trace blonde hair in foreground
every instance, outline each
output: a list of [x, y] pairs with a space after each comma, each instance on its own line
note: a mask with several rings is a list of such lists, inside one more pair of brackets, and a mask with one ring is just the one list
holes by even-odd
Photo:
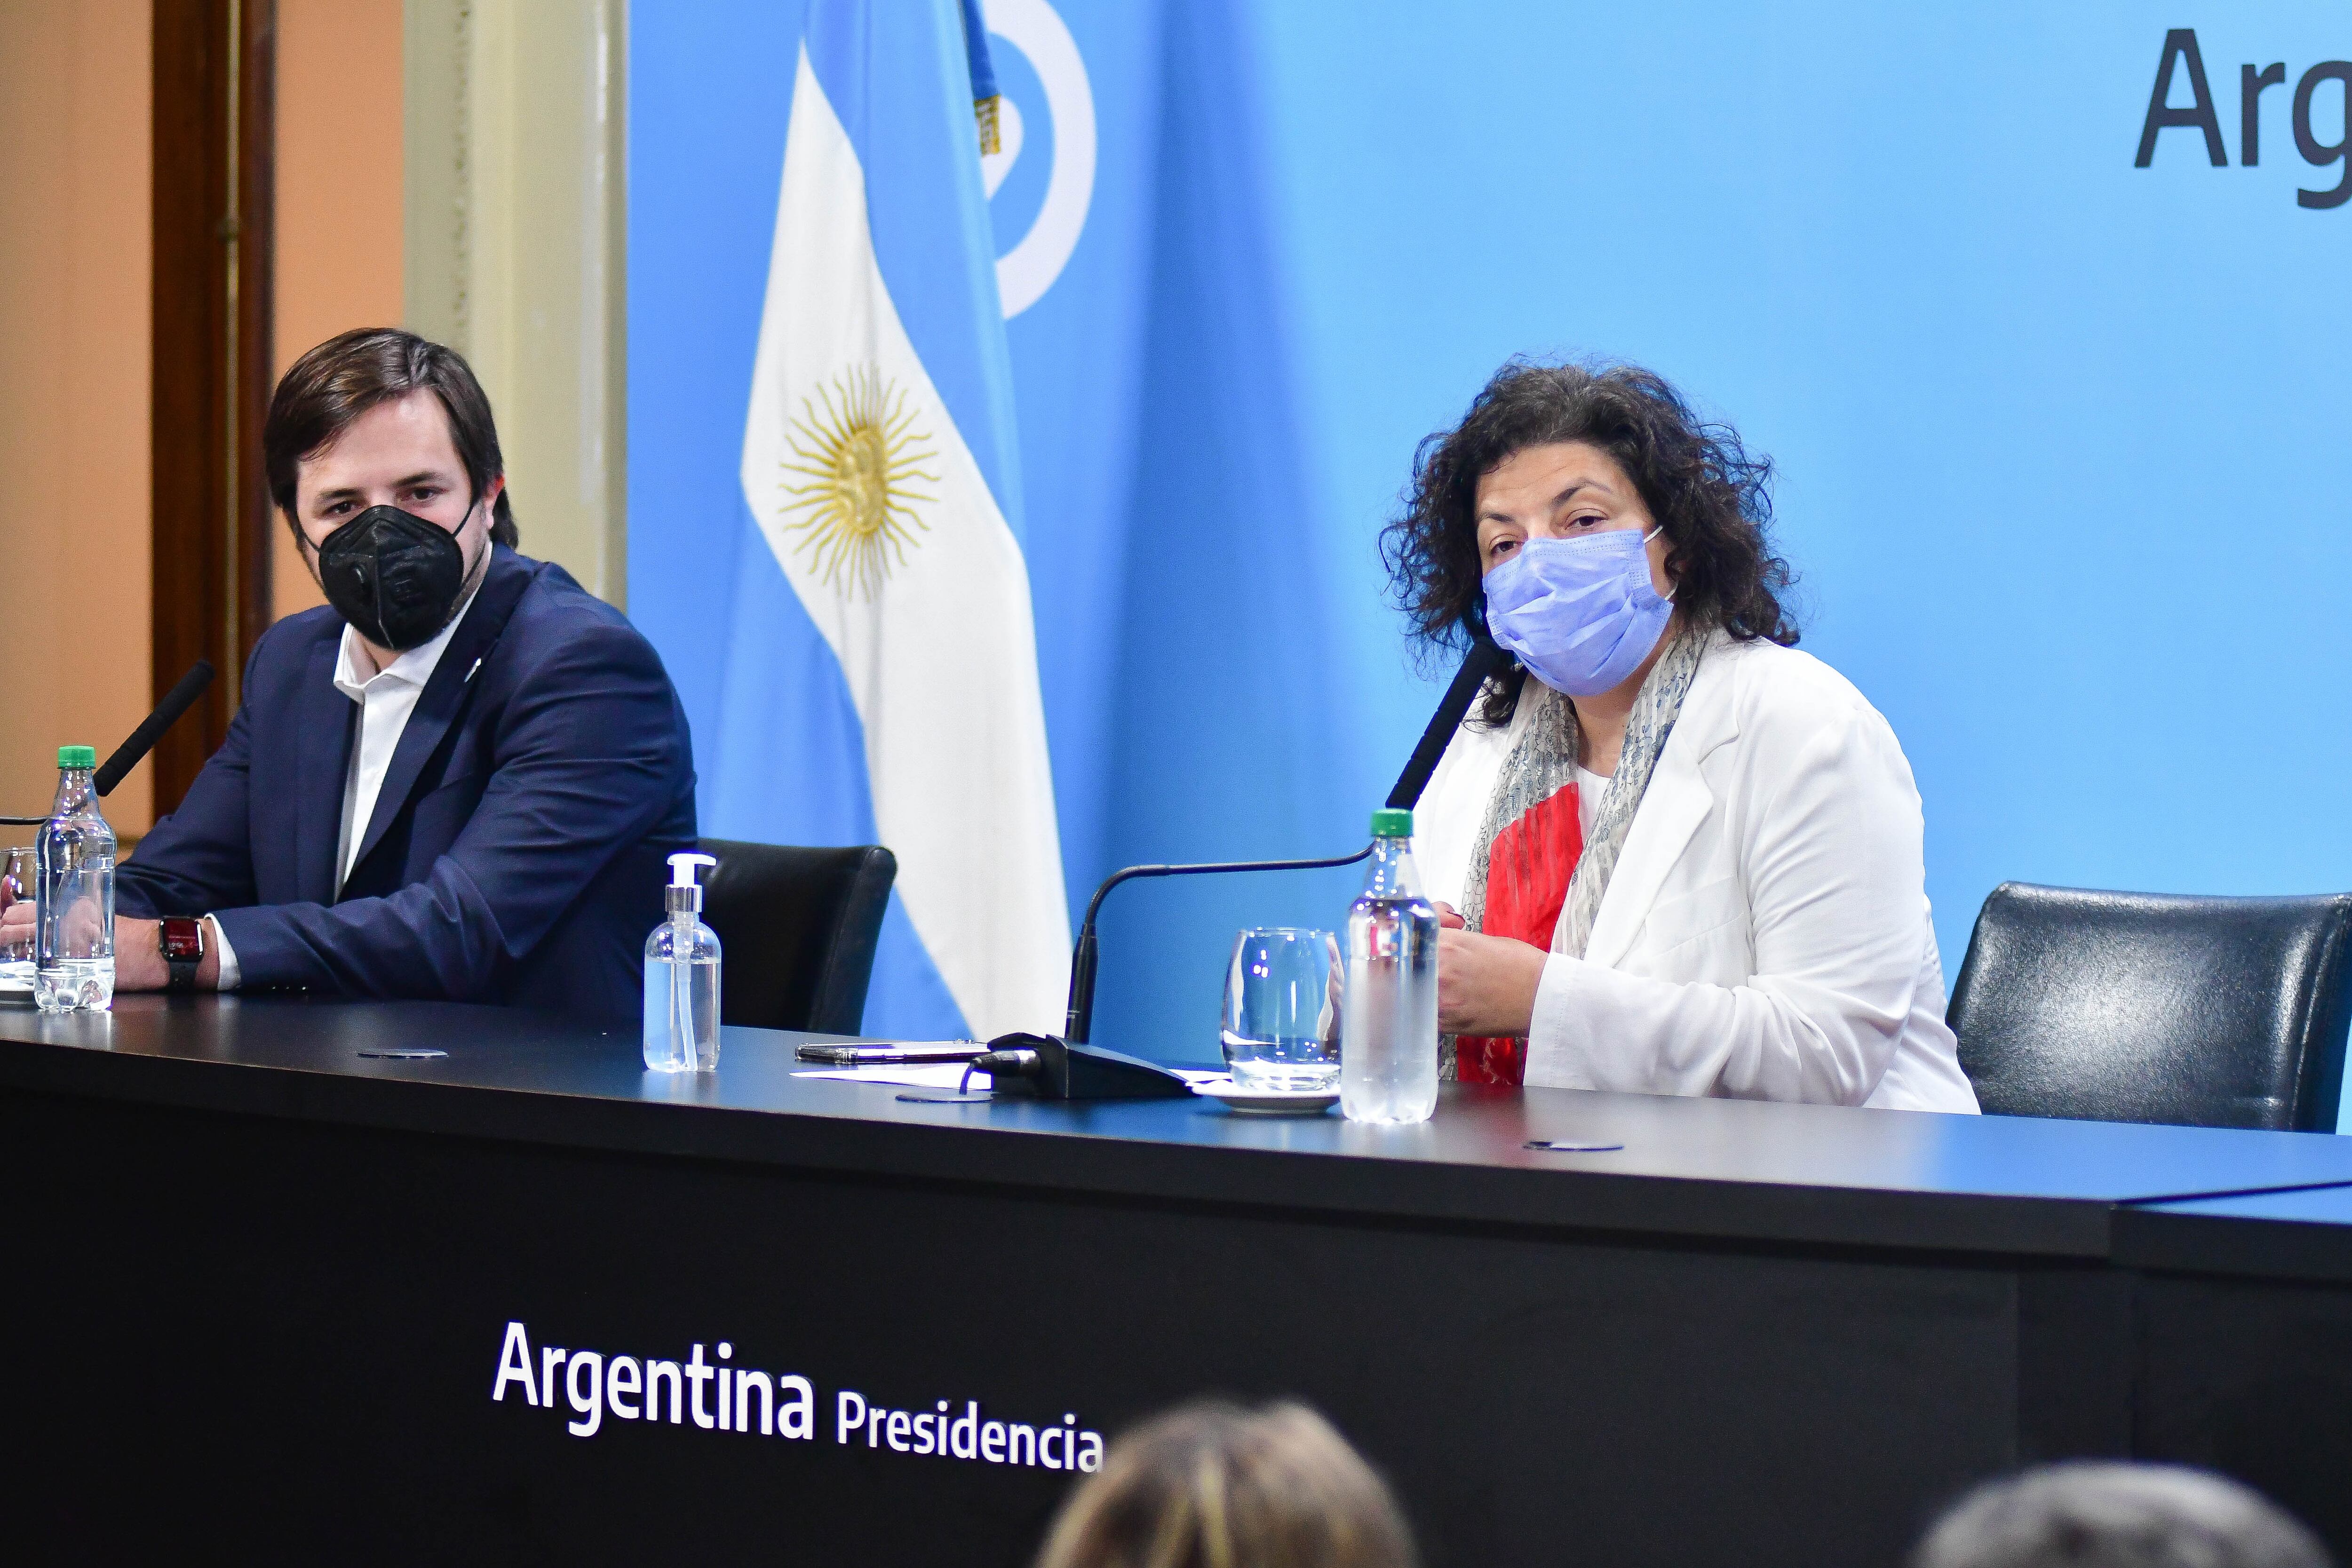
[[1416, 1557], [1409, 1531], [1389, 1490], [1360, 1457], [1321, 1416], [1297, 1404], [1278, 1404], [1253, 1413], [1224, 1403], [1201, 1403], [1168, 1413], [1123, 1436], [1110, 1446], [1102, 1468], [1074, 1493], [1057, 1516], [1036, 1568], [1413, 1568]]

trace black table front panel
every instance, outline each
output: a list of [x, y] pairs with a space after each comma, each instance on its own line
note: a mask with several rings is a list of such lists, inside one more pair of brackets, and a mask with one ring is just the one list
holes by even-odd
[[[1435, 1563], [1890, 1563], [1936, 1503], [2018, 1457], [2018, 1274], [1976, 1261], [1709, 1247], [1098, 1199], [635, 1155], [562, 1151], [11, 1093], [0, 1098], [0, 1159], [15, 1209], [9, 1342], [28, 1349], [11, 1405], [44, 1415], [17, 1478], [37, 1525], [100, 1557], [208, 1539], [248, 1542], [256, 1558], [396, 1562], [786, 1561], [1018, 1564], [1033, 1551], [1070, 1474], [836, 1442], [839, 1391], [911, 1413], [979, 1401], [982, 1418], [1108, 1431], [1200, 1393], [1303, 1396], [1328, 1412], [1394, 1479]], [[681, 1361], [729, 1341], [735, 1366], [805, 1376], [815, 1393], [810, 1440], [604, 1417], [593, 1436], [577, 1436], [561, 1369], [556, 1410], [492, 1400], [508, 1322], [523, 1322], [531, 1345]]]
[[[523, 1013], [441, 1005], [126, 998], [112, 1016], [51, 1018], [0, 1009], [0, 1174], [10, 1195], [5, 1303], [22, 1538], [79, 1559], [177, 1553], [192, 1540], [243, 1542], [254, 1560], [1025, 1562], [1072, 1472], [837, 1440], [842, 1391], [911, 1421], [947, 1402], [975, 1440], [995, 1422], [1099, 1436], [1195, 1394], [1301, 1395], [1328, 1412], [1396, 1481], [1435, 1563], [1893, 1563], [1933, 1510], [1969, 1481], [2035, 1458], [2131, 1452], [2218, 1464], [2276, 1492], [2352, 1550], [2352, 1517], [2330, 1490], [2352, 1460], [2352, 1140], [1458, 1087], [1420, 1129], [1238, 1118], [1204, 1103], [908, 1105], [892, 1089], [796, 1078], [793, 1037], [732, 1029], [716, 1078], [644, 1074], [632, 1040]], [[808, 1383], [814, 1427], [805, 1438], [600, 1414], [592, 1436], [571, 1398], [615, 1357], [721, 1364]], [[557, 1403], [526, 1404], [520, 1351], [499, 1376], [510, 1322]], [[1556, 1155], [1523, 1147], [1548, 1136], [1622, 1142], [1622, 1150]]]

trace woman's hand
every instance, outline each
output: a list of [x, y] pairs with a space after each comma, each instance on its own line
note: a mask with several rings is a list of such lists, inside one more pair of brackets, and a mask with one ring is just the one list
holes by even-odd
[[1545, 950], [1519, 941], [1467, 931], [1451, 910], [1443, 910], [1439, 937], [1439, 1029], [1446, 1034], [1504, 1037], [1525, 1037], [1529, 1031], [1534, 1003], [1549, 955]]

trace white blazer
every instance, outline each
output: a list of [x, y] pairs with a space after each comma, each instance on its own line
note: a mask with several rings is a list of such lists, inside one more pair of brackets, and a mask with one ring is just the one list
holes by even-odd
[[[1807, 653], [1718, 635], [1704, 656], [1630, 829], [1582, 959], [1550, 956], [1535, 1003], [1525, 1081], [1531, 1085], [1968, 1112], [1979, 1109], [1946, 1023], [1943, 976], [1924, 886], [1922, 809], [1912, 774], [1891, 728], [1846, 679]], [[1478, 826], [1503, 761], [1534, 705], [1523, 703], [1506, 730], [1458, 730], [1416, 810], [1416, 854], [1430, 896], [1459, 906]]]

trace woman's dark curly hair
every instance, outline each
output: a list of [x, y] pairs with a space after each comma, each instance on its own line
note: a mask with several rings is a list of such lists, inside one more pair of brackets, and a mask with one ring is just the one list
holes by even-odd
[[[1624, 469], [1665, 540], [1675, 605], [1689, 625], [1792, 646], [1800, 634], [1780, 596], [1793, 580], [1788, 564], [1770, 550], [1770, 458], [1747, 451], [1735, 429], [1700, 420], [1673, 386], [1654, 373], [1633, 366], [1600, 363], [1546, 364], [1515, 357], [1487, 382], [1457, 427], [1428, 436], [1417, 449], [1405, 510], [1384, 529], [1381, 543], [1393, 594], [1424, 649], [1464, 647], [1484, 630], [1484, 611], [1475, 509], [1479, 479], [1522, 448], [1555, 443], [1585, 442], [1604, 450]], [[1508, 722], [1526, 676], [1516, 668], [1489, 690], [1478, 718], [1491, 726]]]

